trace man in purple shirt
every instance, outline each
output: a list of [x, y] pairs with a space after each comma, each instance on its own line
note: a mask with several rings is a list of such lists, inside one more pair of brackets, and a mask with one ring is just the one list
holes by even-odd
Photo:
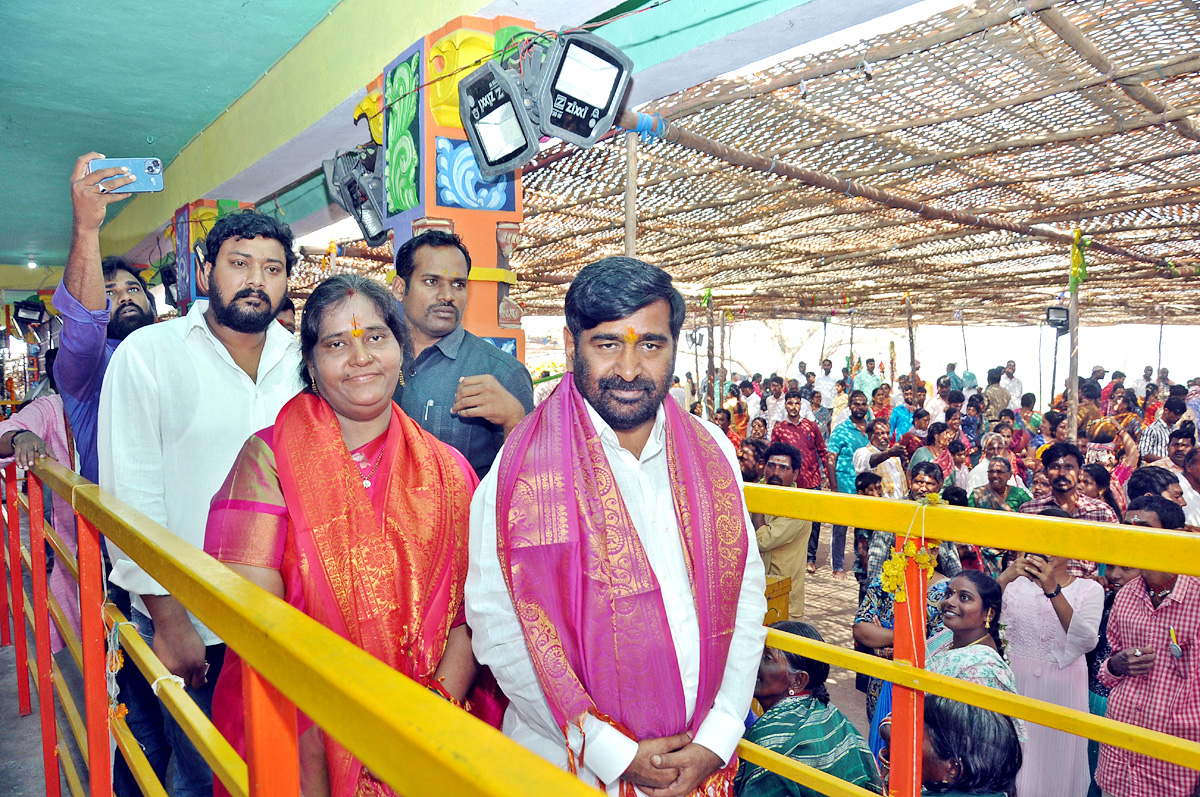
[[[78, 160], [71, 178], [73, 213], [72, 240], [62, 280], [52, 299], [63, 320], [54, 374], [79, 455], [81, 475], [95, 483], [98, 479], [97, 422], [103, 378], [111, 356], [121, 341], [136, 329], [156, 321], [154, 301], [138, 271], [117, 257], [100, 258], [99, 233], [108, 205], [133, 195], [112, 193], [135, 179], [122, 169], [107, 169], [87, 174], [87, 161], [104, 156], [91, 152]], [[129, 726], [161, 781], [165, 777], [170, 753], [153, 691], [133, 664], [123, 667], [117, 677], [121, 700], [130, 709]], [[142, 794], [122, 755], [116, 755], [113, 770], [113, 789], [117, 797], [135, 797]], [[126, 616], [130, 616], [130, 600], [127, 592], [110, 584], [109, 597]], [[107, 560], [107, 547], [101, 546]]]
[[132, 195], [112, 193], [135, 179], [120, 169], [106, 169], [87, 175], [87, 161], [103, 156], [93, 152], [78, 159], [71, 183], [74, 214], [70, 252], [61, 282], [52, 299], [64, 320], [54, 374], [79, 454], [81, 475], [91, 481], [98, 481], [96, 437], [100, 393], [107, 364], [118, 344], [132, 331], [155, 321], [154, 302], [141, 275], [118, 257], [100, 259], [99, 230], [105, 218], [107, 205]]

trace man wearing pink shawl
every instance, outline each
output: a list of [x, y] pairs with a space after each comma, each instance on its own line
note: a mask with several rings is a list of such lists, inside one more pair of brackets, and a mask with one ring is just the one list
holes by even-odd
[[764, 572], [744, 502], [739, 467], [721, 431], [667, 400], [686, 305], [665, 271], [633, 259], [617, 256], [582, 268], [565, 297], [567, 374], [552, 394], [514, 430], [472, 501], [465, 609], [478, 661], [489, 666], [511, 702], [502, 724], [505, 735], [616, 796], [732, 795], [736, 743], [742, 734], [765, 638]]

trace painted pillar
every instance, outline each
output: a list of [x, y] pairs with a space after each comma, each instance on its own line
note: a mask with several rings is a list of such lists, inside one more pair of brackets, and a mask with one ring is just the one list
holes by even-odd
[[459, 116], [458, 84], [471, 70], [451, 74], [506, 45], [517, 32], [531, 27], [533, 23], [509, 17], [486, 19], [466, 16], [457, 18], [413, 44], [385, 68], [383, 78], [385, 174], [385, 224], [393, 230], [393, 247], [430, 228], [459, 234], [471, 255], [472, 263], [464, 328], [524, 360], [524, 335], [520, 327], [520, 307], [507, 296], [516, 279], [509, 266], [509, 256], [518, 242], [522, 212], [519, 171], [488, 181], [482, 180]]

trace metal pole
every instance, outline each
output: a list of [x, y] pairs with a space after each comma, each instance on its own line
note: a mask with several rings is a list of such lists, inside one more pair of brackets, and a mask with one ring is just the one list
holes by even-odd
[[1053, 409], [1055, 395], [1053, 391], [1056, 389], [1057, 377], [1057, 364], [1058, 342], [1061, 336], [1056, 328], [1054, 343], [1054, 361], [1052, 367], [1051, 392], [1050, 408]]
[[967, 342], [965, 332], [965, 320], [961, 314], [961, 309], [960, 311], [960, 327], [963, 341], [964, 359], [964, 371], [970, 371]]
[[849, 358], [848, 379], [849, 383], [847, 386], [846, 393], [847, 397], [853, 390], [853, 384], [855, 373], [855, 364], [853, 344], [854, 342], [854, 315], [852, 310], [850, 316], [850, 340], [849, 345], [850, 349]]
[[1044, 388], [1043, 381], [1044, 377], [1043, 358], [1043, 350], [1044, 346], [1043, 339], [1043, 334], [1044, 324], [1040, 321], [1038, 327], [1039, 332], [1038, 349], [1038, 382], [1039, 386], [1038, 393], [1038, 406], [1045, 406], [1044, 401]]
[[638, 167], [638, 134], [631, 131], [626, 133], [626, 182], [624, 202], [624, 254], [629, 257], [636, 257], [636, 247], [635, 242], [637, 218], [636, 197], [636, 183]]
[[[1165, 304], [1160, 309], [1160, 325], [1158, 345], [1158, 355], [1157, 368], [1153, 377], [1156, 384], [1159, 379], [1159, 374], [1161, 373], [1163, 332], [1163, 328], [1165, 319]], [[1140, 400], [1145, 397], [1139, 397]]]
[[1068, 397], [1068, 441], [1076, 443], [1078, 436], [1078, 421], [1079, 397], [1078, 386], [1079, 364], [1079, 311], [1078, 286], [1070, 294], [1069, 312], [1071, 345], [1070, 354]]
[[713, 421], [716, 407], [714, 396], [716, 377], [716, 372], [714, 358], [714, 332], [713, 301], [710, 294], [707, 304], [707, 349], [708, 389], [706, 397], [706, 416], [708, 420]]
[[912, 303], [911, 297], [906, 297], [905, 305], [910, 355], [910, 378], [913, 388], [915, 398], [915, 391], [917, 384], [917, 373], [915, 351], [915, 338], [913, 322]]

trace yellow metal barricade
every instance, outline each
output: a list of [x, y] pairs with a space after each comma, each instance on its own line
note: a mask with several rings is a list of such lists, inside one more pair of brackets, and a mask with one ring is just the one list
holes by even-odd
[[[111, 794], [107, 765], [110, 732], [146, 794], [165, 794], [121, 717], [110, 717], [104, 679], [106, 630], [115, 626], [130, 666], [138, 666], [151, 682], [168, 673], [114, 606], [104, 604], [100, 568], [100, 534], [110, 538], [242, 656], [247, 686], [247, 760], [241, 760], [177, 684], [163, 680], [158, 694], [233, 795], [296, 794], [298, 778], [295, 756], [280, 753], [296, 745], [295, 709], [299, 708], [364, 762], [375, 774], [405, 795], [583, 795], [594, 791], [421, 687], [53, 461], [45, 460], [33, 468], [27, 500], [19, 495], [14, 467], [5, 471], [6, 550], [15, 634], [2, 640], [18, 646], [21, 712], [31, 711], [26, 668], [37, 683], [49, 795], [60, 795], [60, 762], [71, 794], [80, 797], [86, 790], [61, 741], [65, 730], [54, 721], [53, 698], [58, 696], [73, 734], [90, 761], [90, 793]], [[900, 539], [924, 536], [1200, 576], [1200, 535], [894, 501], [754, 485], [745, 490], [751, 511], [893, 532]], [[1155, 732], [962, 681], [811, 640], [770, 631], [768, 645], [894, 682], [898, 691], [930, 692], [1200, 770], [1200, 745]], [[864, 795], [870, 793], [745, 741], [738, 752], [746, 759], [829, 795]], [[44, 541], [50, 541], [59, 564], [80, 581], [83, 639], [74, 634], [54, 596], [46, 592]], [[43, 483], [70, 501], [77, 514], [79, 553], [78, 559], [40, 516]], [[56, 623], [84, 675], [86, 709], [81, 711], [49, 653], [49, 623]], [[892, 794], [919, 794], [918, 773], [897, 766], [892, 775]], [[17, 511], [28, 512], [31, 546], [20, 545]], [[26, 651], [24, 621], [35, 627], [35, 656]], [[33, 574], [33, 596], [27, 597], [21, 584], [22, 565]]]

